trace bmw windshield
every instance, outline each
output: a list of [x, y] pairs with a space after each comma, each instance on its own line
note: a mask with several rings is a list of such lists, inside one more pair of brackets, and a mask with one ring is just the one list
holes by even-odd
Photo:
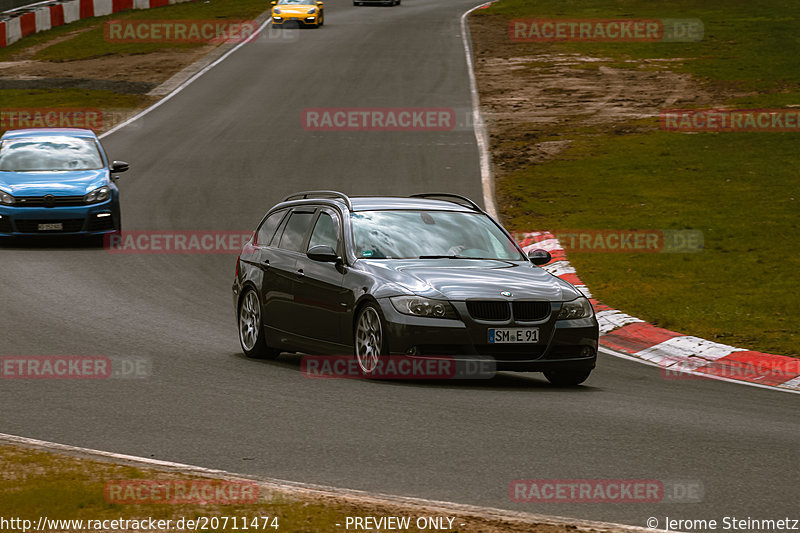
[[356, 257], [366, 259], [456, 258], [477, 259], [490, 259], [519, 261], [525, 259], [513, 241], [488, 217], [480, 213], [468, 213], [464, 212], [399, 210], [395, 211], [366, 211], [354, 212], [351, 218]]
[[16, 138], [4, 140], [0, 146], [0, 171], [24, 172], [45, 171], [71, 171], [94, 170], [103, 168], [104, 164], [96, 143], [91, 139], [67, 137], [49, 137], [45, 138]]

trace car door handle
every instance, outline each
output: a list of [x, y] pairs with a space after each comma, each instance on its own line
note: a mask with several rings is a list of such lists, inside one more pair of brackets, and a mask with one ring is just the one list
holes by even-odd
[[269, 259], [264, 259], [261, 261], [261, 265], [264, 267], [268, 268], [270, 265], [270, 263]]
[[301, 278], [305, 276], [304, 271], [302, 268], [296, 271], [296, 275]]

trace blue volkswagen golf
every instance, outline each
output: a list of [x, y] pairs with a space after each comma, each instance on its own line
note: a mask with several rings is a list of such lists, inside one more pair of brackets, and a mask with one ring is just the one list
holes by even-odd
[[128, 164], [121, 161], [110, 162], [94, 132], [88, 129], [24, 129], [7, 131], [0, 139], [0, 236], [69, 235], [84, 235], [102, 239], [105, 234], [121, 231], [121, 225], [118, 190], [114, 174], [128, 170]]

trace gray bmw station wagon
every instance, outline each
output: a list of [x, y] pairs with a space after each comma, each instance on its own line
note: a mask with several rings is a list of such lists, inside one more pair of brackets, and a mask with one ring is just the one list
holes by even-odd
[[248, 357], [275, 358], [283, 351], [322, 354], [353, 354], [361, 373], [368, 378], [386, 355], [402, 355], [413, 358], [494, 358], [497, 370], [542, 372], [555, 385], [576, 385], [587, 379], [596, 363], [599, 326], [589, 300], [573, 286], [539, 267], [552, 259], [546, 250], [532, 250], [527, 257], [507, 231], [470, 199], [458, 195], [435, 193], [401, 197], [350, 197], [337, 191], [310, 191], [290, 195], [268, 211], [237, 260], [233, 292], [241, 348]]

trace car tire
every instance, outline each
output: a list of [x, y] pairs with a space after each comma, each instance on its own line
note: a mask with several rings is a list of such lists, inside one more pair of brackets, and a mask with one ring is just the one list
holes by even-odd
[[577, 370], [557, 370], [545, 371], [544, 374], [547, 379], [552, 385], [559, 386], [576, 386], [582, 383], [588, 378], [592, 371], [592, 369], [581, 369]]
[[237, 317], [237, 326], [240, 343], [243, 352], [248, 358], [271, 359], [277, 358], [281, 351], [267, 346], [263, 328], [261, 303], [258, 294], [253, 288], [249, 286], [240, 299]]
[[320, 14], [317, 20], [318, 20], [316, 27], [318, 28], [324, 25], [324, 17], [322, 13], [320, 13]]
[[364, 377], [371, 378], [375, 377], [381, 356], [387, 355], [387, 344], [385, 334], [384, 320], [378, 307], [373, 303], [368, 303], [359, 309], [354, 326], [354, 356], [360, 372]]

